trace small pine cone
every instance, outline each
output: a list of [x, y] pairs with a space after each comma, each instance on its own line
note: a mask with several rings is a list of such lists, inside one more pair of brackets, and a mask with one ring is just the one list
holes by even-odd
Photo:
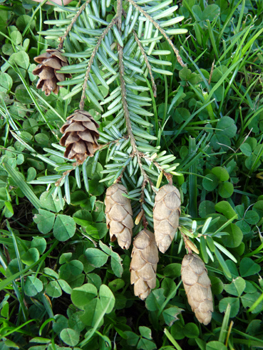
[[76, 159], [78, 164], [82, 164], [85, 159], [89, 156], [93, 156], [98, 147], [97, 141], [99, 134], [97, 129], [98, 125], [91, 115], [87, 111], [77, 110], [67, 118], [67, 122], [61, 127], [60, 131], [64, 134], [61, 139], [60, 142], [61, 145], [66, 147], [66, 150], [64, 156], [69, 159]]
[[123, 194], [127, 194], [127, 190], [123, 185], [119, 184], [114, 184], [108, 188], [106, 192], [105, 203], [106, 207], [105, 211], [106, 215], [106, 224], [110, 231], [110, 237], [111, 241], [115, 241], [117, 239], [119, 246], [123, 249], [129, 249], [131, 243], [132, 233], [132, 229], [134, 225], [132, 217], [132, 210], [130, 200], [126, 197], [123, 196]]
[[195, 314], [199, 322], [205, 325], [209, 324], [211, 320], [212, 316], [213, 308], [213, 304], [211, 288], [211, 282], [208, 276], [207, 271], [204, 263], [198, 255], [192, 254], [188, 254], [183, 258], [181, 271], [182, 279], [188, 300], [188, 302]]
[[155, 204], [153, 210], [154, 231], [156, 243], [159, 249], [163, 254], [168, 249], [175, 235], [176, 231], [178, 227], [180, 214], [181, 212], [180, 207], [181, 205], [180, 194], [178, 190], [175, 186], [167, 184], [161, 187], [158, 192], [155, 198]]
[[158, 255], [158, 250], [155, 241], [154, 234], [148, 230], [144, 229], [135, 238], [133, 243], [132, 258], [130, 266], [131, 276], [131, 284], [134, 284], [134, 294], [143, 300], [147, 298], [151, 291], [156, 285], [156, 274], [157, 264], [159, 260]]
[[33, 70], [33, 74], [40, 76], [36, 86], [39, 90], [41, 87], [43, 92], [44, 91], [46, 96], [49, 96], [52, 90], [57, 96], [59, 89], [59, 85], [58, 87], [57, 82], [61, 82], [65, 80], [65, 77], [71, 77], [70, 74], [57, 73], [63, 66], [67, 66], [68, 62], [66, 58], [62, 55], [60, 50], [56, 49], [47, 49], [46, 52], [34, 58], [37, 63], [39, 63], [37, 67]]

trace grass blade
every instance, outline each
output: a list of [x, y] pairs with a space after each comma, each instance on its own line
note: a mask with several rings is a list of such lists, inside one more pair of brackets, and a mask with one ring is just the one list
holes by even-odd
[[28, 199], [36, 209], [40, 209], [42, 207], [40, 202], [32, 190], [27, 184], [24, 180], [21, 174], [11, 167], [8, 163], [4, 163], [3, 165], [9, 174], [12, 178], [15, 183], [21, 190]]
[[227, 335], [228, 329], [228, 325], [230, 316], [231, 306], [232, 305], [228, 304], [226, 309], [225, 311], [225, 315], [222, 324], [220, 332], [218, 341], [222, 343], [224, 343]]

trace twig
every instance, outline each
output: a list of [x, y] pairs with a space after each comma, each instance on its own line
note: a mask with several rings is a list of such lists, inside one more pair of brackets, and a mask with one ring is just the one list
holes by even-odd
[[[135, 38], [135, 42], [136, 41], [143, 56], [151, 78], [152, 86], [154, 97], [157, 97], [157, 90], [155, 82], [153, 75], [151, 66], [148, 60], [148, 58], [139, 39], [135, 30], [132, 30], [132, 32]], [[126, 18], [127, 15], [125, 11], [123, 9], [122, 12], [125, 18]]]
[[[144, 179], [143, 180], [141, 195], [140, 201], [141, 203], [141, 209], [144, 202], [144, 190], [146, 183], [150, 183], [151, 187], [154, 189], [153, 183], [149, 178], [143, 167], [141, 159], [141, 153], [138, 151], [134, 135], [132, 129], [130, 118], [126, 96], [126, 88], [124, 79], [124, 75], [123, 52], [123, 48], [118, 43], [119, 65], [120, 80], [121, 86], [121, 90], [122, 102], [124, 111], [124, 115], [126, 123], [127, 131], [133, 151], [132, 157], [133, 156], [137, 157], [138, 164]], [[117, 10], [118, 26], [119, 31], [121, 28], [122, 0], [118, 0]], [[143, 224], [145, 228], [147, 226], [147, 222], [143, 211]]]
[[129, 113], [128, 107], [126, 99], [126, 89], [124, 79], [124, 75], [123, 54], [123, 49], [118, 43], [119, 63], [120, 79], [121, 85], [121, 89], [122, 101], [124, 112], [125, 121], [126, 121], [127, 132], [130, 139], [131, 145], [133, 149], [133, 156], [136, 156], [142, 174], [144, 178], [144, 181], [151, 183], [151, 181], [143, 168], [141, 160], [141, 153], [138, 151], [134, 135], [132, 131], [131, 123]]
[[145, 179], [142, 184], [141, 190], [141, 194], [139, 202], [140, 202], [141, 209], [140, 211], [136, 217], [135, 221], [135, 225], [138, 225], [142, 219], [143, 228], [147, 228], [148, 224], [145, 214], [145, 212], [143, 208], [143, 204], [145, 203], [145, 195], [144, 191], [146, 186], [147, 181], [146, 183]]
[[109, 31], [113, 26], [117, 20], [117, 19], [116, 15], [105, 29], [99, 38], [97, 43], [93, 50], [90, 58], [89, 61], [85, 76], [83, 85], [82, 94], [79, 106], [80, 110], [83, 110], [84, 108], [84, 104], [85, 100], [87, 83], [88, 81], [91, 68], [92, 65], [96, 54], [102, 41], [108, 33]]
[[119, 31], [121, 31], [122, 17], [122, 0], [118, 0], [117, 5], [117, 26]]
[[164, 174], [169, 184], [169, 185], [173, 185], [172, 174], [165, 172], [164, 173]]
[[126, 168], [126, 166], [123, 166], [123, 168], [120, 174], [116, 180], [115, 179], [114, 183], [119, 183], [120, 182], [124, 172]]
[[71, 30], [77, 19], [86, 7], [91, 1], [92, 0], [87, 0], [79, 9], [75, 16], [73, 18], [70, 24], [67, 28], [65, 33], [60, 39], [60, 44], [58, 45], [58, 49], [62, 49], [63, 48], [63, 44], [65, 39]]
[[135, 40], [137, 43], [144, 58], [147, 68], [148, 68], [151, 79], [152, 86], [153, 92], [154, 97], [157, 97], [157, 90], [155, 82], [153, 75], [151, 66], [148, 60], [148, 58], [139, 39], [135, 31], [134, 30], [132, 31], [135, 38]]
[[117, 143], [123, 139], [127, 139], [128, 137], [127, 135], [123, 135], [122, 137], [117, 139], [113, 141], [110, 141], [104, 144], [99, 145], [95, 152], [96, 152], [105, 148], [106, 147], [111, 146], [109, 145]]
[[145, 158], [146, 159], [154, 164], [156, 168], [163, 172], [163, 173], [170, 185], [173, 185], [172, 176], [172, 174], [166, 172], [158, 162], [154, 161], [149, 157], [142, 153], [141, 152], [141, 157]]
[[75, 169], [73, 168], [63, 173], [62, 177], [55, 182], [55, 186], [57, 187], [60, 186], [61, 181], [69, 174], [71, 174], [69, 173]]
[[133, 1], [135, 0], [126, 0], [131, 4], [148, 19], [161, 33], [165, 38], [174, 51], [176, 56], [179, 63], [182, 67], [186, 67], [186, 64], [184, 64], [182, 59], [177, 48], [175, 47], [173, 43], [169, 37], [166, 33], [164, 29], [160, 27], [160, 25], [146, 12], [138, 5]]

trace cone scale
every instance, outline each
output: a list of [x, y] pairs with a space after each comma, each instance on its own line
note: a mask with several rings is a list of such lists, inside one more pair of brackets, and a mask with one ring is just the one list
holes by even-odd
[[195, 254], [189, 254], [184, 257], [182, 263], [181, 274], [183, 283], [187, 297], [189, 305], [191, 306], [192, 310], [200, 323], [206, 325], [210, 323], [212, 316], [213, 308], [213, 304], [211, 288], [211, 282], [208, 275], [205, 265], [201, 258]]
[[132, 210], [130, 200], [122, 194], [127, 194], [127, 190], [123, 185], [119, 184], [114, 184], [108, 188], [106, 192], [105, 203], [106, 207], [105, 211], [106, 217], [106, 224], [110, 231], [110, 235], [111, 241], [115, 241], [117, 239], [119, 246], [123, 249], [129, 249], [131, 243], [132, 233], [132, 229], [134, 225], [132, 217]]
[[85, 159], [89, 156], [93, 156], [98, 147], [97, 141], [99, 136], [98, 129], [97, 131], [98, 125], [91, 115], [87, 111], [77, 110], [67, 118], [67, 122], [62, 126], [60, 130], [63, 135], [60, 141], [61, 145], [66, 147], [66, 150], [64, 156], [69, 159], [76, 159], [78, 164], [82, 164]]
[[165, 253], [169, 247], [174, 237], [179, 224], [179, 219], [181, 211], [180, 208], [181, 205], [180, 194], [177, 188], [174, 186], [168, 184], [161, 187], [158, 192], [155, 198], [155, 204], [153, 210], [154, 231], [156, 243], [159, 250], [163, 253]]
[[131, 278], [131, 284], [134, 285], [134, 294], [143, 300], [147, 298], [151, 291], [156, 285], [156, 274], [157, 264], [159, 260], [158, 255], [158, 250], [155, 241], [154, 234], [148, 230], [144, 229], [135, 237], [133, 244], [132, 257], [130, 266]]
[[68, 66], [68, 61], [62, 54], [60, 50], [56, 49], [47, 49], [46, 52], [34, 58], [37, 63], [39, 63], [37, 67], [33, 70], [33, 74], [40, 76], [36, 86], [38, 89], [42, 89], [47, 97], [52, 92], [57, 95], [60, 87], [56, 83], [64, 81], [66, 77], [71, 77], [71, 74], [57, 73], [64, 66]]

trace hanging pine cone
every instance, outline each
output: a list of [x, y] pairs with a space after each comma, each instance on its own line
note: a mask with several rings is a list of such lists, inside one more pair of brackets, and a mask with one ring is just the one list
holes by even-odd
[[213, 304], [211, 288], [211, 282], [208, 276], [206, 268], [204, 263], [198, 255], [192, 254], [188, 254], [183, 258], [181, 271], [182, 279], [188, 300], [188, 302], [195, 314], [199, 322], [207, 325], [211, 321], [213, 309]]
[[65, 157], [71, 159], [76, 159], [78, 164], [82, 164], [85, 159], [89, 156], [93, 156], [98, 147], [97, 141], [99, 134], [97, 129], [98, 125], [91, 115], [87, 112], [82, 110], [76, 110], [73, 114], [67, 117], [67, 122], [61, 127], [60, 131], [64, 134], [61, 139], [59, 143], [67, 148], [64, 154]]
[[106, 192], [105, 203], [106, 207], [105, 211], [106, 215], [106, 224], [110, 231], [110, 237], [111, 241], [115, 241], [117, 239], [119, 246], [123, 249], [129, 249], [131, 242], [132, 233], [132, 229], [134, 225], [132, 217], [132, 210], [130, 200], [126, 197], [123, 196], [123, 194], [127, 194], [127, 190], [123, 185], [119, 184], [114, 184], [108, 188]]
[[178, 227], [180, 214], [181, 212], [180, 208], [181, 204], [180, 198], [180, 194], [177, 188], [174, 186], [168, 184], [161, 187], [158, 192], [155, 198], [155, 204], [153, 210], [154, 231], [156, 243], [159, 249], [164, 254], [169, 247], [173, 239], [175, 234]]
[[65, 80], [65, 77], [71, 77], [71, 74], [58, 73], [62, 66], [67, 66], [68, 62], [66, 58], [62, 55], [60, 50], [56, 49], [47, 49], [46, 52], [34, 58], [34, 59], [39, 65], [33, 70], [33, 74], [40, 76], [36, 86], [39, 90], [41, 87], [43, 92], [44, 91], [46, 96], [49, 96], [52, 90], [57, 96], [59, 89], [59, 85], [58, 87], [57, 82], [61, 82]]
[[134, 284], [134, 294], [143, 300], [150, 294], [151, 289], [155, 288], [156, 284], [156, 274], [157, 264], [159, 260], [158, 255], [158, 250], [155, 241], [154, 234], [148, 230], [144, 229], [135, 238], [133, 243], [132, 258], [130, 266], [131, 276], [131, 284]]

